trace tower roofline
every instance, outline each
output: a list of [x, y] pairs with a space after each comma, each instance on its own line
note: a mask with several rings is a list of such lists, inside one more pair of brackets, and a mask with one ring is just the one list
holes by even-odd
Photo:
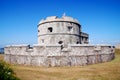
[[49, 17], [48, 17], [44, 20], [43, 18], [38, 24], [38, 25], [51, 22], [72, 22], [77, 24], [80, 25], [79, 21], [71, 17], [66, 16], [62, 16], [62, 18], [58, 18], [57, 16], [51, 16]]

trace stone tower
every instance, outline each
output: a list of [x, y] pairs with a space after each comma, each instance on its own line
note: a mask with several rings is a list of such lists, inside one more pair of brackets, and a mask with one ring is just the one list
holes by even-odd
[[45, 20], [41, 20], [38, 25], [38, 44], [88, 44], [88, 34], [82, 32], [81, 30], [81, 26], [79, 22], [75, 19], [71, 18], [73, 17], [64, 16], [66, 15], [62, 16], [62, 18], [59, 18], [56, 16], [47, 17]]

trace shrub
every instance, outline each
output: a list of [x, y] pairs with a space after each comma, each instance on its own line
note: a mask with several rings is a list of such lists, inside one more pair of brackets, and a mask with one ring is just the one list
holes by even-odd
[[120, 54], [120, 49], [115, 49], [115, 53], [117, 54]]
[[10, 67], [10, 65], [1, 60], [0, 61], [0, 80], [20, 80], [20, 79], [16, 77], [14, 72]]

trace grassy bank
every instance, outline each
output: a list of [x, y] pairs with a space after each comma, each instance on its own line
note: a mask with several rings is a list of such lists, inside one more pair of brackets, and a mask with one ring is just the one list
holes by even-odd
[[[14, 70], [18, 77], [22, 80], [120, 80], [120, 50], [117, 49], [116, 52], [116, 58], [110, 62], [103, 63], [91, 65], [85, 66], [69, 67], [42, 67], [25, 66], [19, 65], [12, 65], [13, 70]], [[4, 58], [0, 56], [1, 60], [2, 59]]]
[[[10, 66], [9, 64], [2, 60], [0, 60], [0, 80], [18, 80], [20, 79], [16, 77], [16, 75], [13, 70]], [[2, 55], [3, 56], [2, 54], [0, 58], [3, 59]]]

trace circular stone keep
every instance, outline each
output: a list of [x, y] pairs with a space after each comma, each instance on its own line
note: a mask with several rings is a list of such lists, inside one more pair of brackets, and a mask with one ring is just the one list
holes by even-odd
[[41, 20], [38, 25], [38, 44], [61, 44], [58, 42], [61, 42], [65, 44], [77, 44], [88, 43], [88, 34], [84, 33], [81, 32], [81, 26], [79, 22], [75, 19], [74, 19], [71, 17], [63, 16], [62, 18], [58, 18], [55, 16], [51, 16], [53, 17], [48, 17], [44, 20]]

